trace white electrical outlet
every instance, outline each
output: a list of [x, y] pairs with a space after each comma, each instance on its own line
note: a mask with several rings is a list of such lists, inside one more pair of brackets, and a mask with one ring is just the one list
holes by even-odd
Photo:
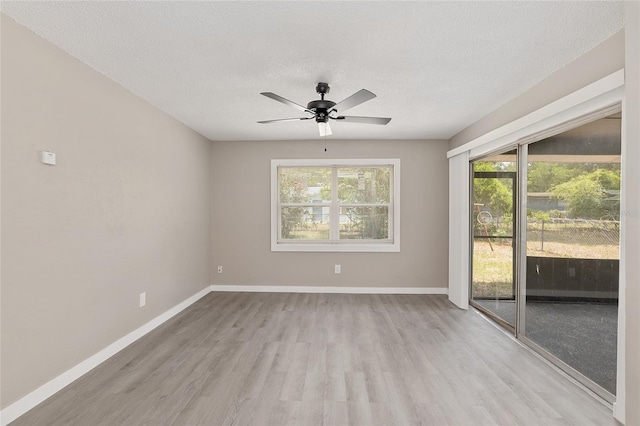
[[223, 271], [223, 269], [222, 265], [219, 265], [217, 268], [218, 275], [219, 273], [220, 275]]
[[146, 305], [146, 292], [141, 292], [139, 296], [139, 306], [142, 307]]
[[337, 264], [336, 263], [334, 270], [335, 274], [340, 274], [341, 272], [341, 265]]

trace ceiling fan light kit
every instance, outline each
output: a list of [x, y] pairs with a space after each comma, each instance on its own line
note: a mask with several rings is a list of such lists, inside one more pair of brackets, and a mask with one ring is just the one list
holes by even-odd
[[316, 92], [320, 95], [320, 99], [311, 101], [305, 107], [282, 97], [271, 92], [263, 92], [260, 94], [309, 114], [307, 117], [278, 119], [273, 120], [257, 121], [261, 124], [266, 124], [278, 122], [295, 121], [314, 119], [318, 125], [320, 136], [327, 136], [333, 134], [329, 125], [329, 120], [335, 120], [355, 123], [385, 125], [389, 123], [391, 118], [375, 117], [345, 116], [337, 114], [361, 104], [376, 97], [376, 95], [366, 89], [362, 89], [342, 101], [338, 103], [325, 99], [325, 95], [329, 93], [330, 89], [329, 83], [319, 82], [316, 87]]

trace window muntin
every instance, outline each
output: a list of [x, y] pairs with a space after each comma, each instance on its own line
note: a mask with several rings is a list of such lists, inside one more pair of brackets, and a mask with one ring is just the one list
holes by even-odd
[[399, 251], [398, 231], [399, 227], [398, 213], [399, 209], [399, 159], [385, 160], [376, 159], [372, 160], [272, 160], [272, 188], [275, 195], [272, 200], [272, 250], [280, 251]]

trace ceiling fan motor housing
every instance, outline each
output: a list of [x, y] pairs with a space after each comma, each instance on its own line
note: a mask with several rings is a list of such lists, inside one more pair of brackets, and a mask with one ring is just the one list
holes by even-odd
[[321, 95], [321, 99], [312, 101], [307, 104], [307, 109], [313, 111], [315, 114], [315, 121], [319, 123], [324, 122], [324, 123], [328, 122], [329, 118], [328, 111], [337, 104], [333, 101], [325, 100], [324, 98], [325, 94], [329, 93], [330, 89], [328, 83], [323, 82], [319, 82], [316, 88], [316, 92]]
[[315, 118], [317, 122], [327, 122], [329, 118], [328, 111], [337, 104], [333, 101], [321, 99], [323, 100], [316, 100], [312, 101], [307, 104], [307, 109], [315, 112]]

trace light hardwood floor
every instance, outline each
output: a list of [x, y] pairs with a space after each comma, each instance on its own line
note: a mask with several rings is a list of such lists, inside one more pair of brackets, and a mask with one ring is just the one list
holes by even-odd
[[446, 296], [418, 295], [372, 295], [268, 293], [211, 293], [160, 327], [15, 421], [13, 425], [167, 425], [487, 425], [491, 424], [516, 425], [616, 425], [610, 410], [527, 350], [519, 345], [473, 310], [461, 311], [447, 301]]

